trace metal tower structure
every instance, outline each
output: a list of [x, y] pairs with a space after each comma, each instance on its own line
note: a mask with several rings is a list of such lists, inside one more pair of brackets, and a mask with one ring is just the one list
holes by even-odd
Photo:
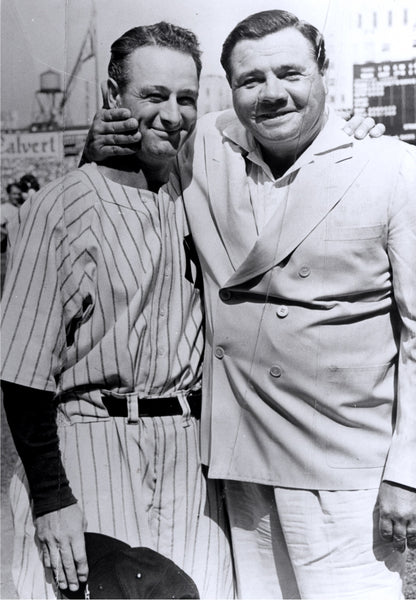
[[100, 93], [98, 70], [97, 39], [96, 26], [96, 8], [95, 1], [92, 0], [92, 10], [91, 17], [88, 29], [82, 43], [74, 66], [66, 84], [64, 93], [59, 105], [59, 112], [63, 118], [64, 108], [69, 99], [72, 92], [75, 81], [84, 63], [90, 60], [94, 60], [95, 97], [96, 109], [99, 109]]

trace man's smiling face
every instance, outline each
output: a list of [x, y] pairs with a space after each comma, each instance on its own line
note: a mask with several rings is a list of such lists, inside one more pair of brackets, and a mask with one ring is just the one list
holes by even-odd
[[128, 69], [129, 81], [126, 87], [119, 94], [119, 105], [130, 109], [132, 117], [137, 118], [142, 136], [138, 157], [144, 164], [155, 164], [174, 158], [195, 127], [197, 117], [198, 79], [196, 66], [192, 56], [169, 48], [154, 46], [144, 46], [136, 49], [129, 57]]
[[242, 123], [265, 149], [271, 152], [281, 144], [300, 152], [308, 146], [323, 126], [326, 91], [324, 76], [319, 71], [311, 43], [295, 28], [289, 27], [259, 39], [245, 39], [237, 43], [232, 52], [230, 58], [233, 101], [236, 113]]

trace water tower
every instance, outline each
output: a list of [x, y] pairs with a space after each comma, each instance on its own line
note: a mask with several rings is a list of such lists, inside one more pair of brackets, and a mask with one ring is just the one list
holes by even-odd
[[[72, 124], [68, 113], [65, 109], [77, 83], [81, 81], [86, 84], [86, 91], [80, 93], [85, 100], [87, 117], [85, 121], [87, 124], [91, 117], [89, 103], [89, 86], [91, 82], [95, 98], [95, 111], [100, 107], [100, 89], [98, 73], [98, 59], [96, 25], [96, 8], [94, 0], [91, 0], [91, 17], [72, 71], [64, 74], [64, 90], [61, 85], [61, 74], [51, 68], [40, 75], [40, 89], [34, 93], [40, 110], [31, 126], [31, 131], [61, 129], [65, 126]], [[94, 61], [94, 78], [87, 76], [80, 77], [80, 72], [87, 61]], [[78, 120], [81, 115], [77, 114]]]
[[36, 97], [40, 111], [32, 126], [32, 130], [40, 129], [41, 130], [56, 128], [60, 123], [60, 114], [58, 102], [63, 97], [63, 91], [61, 87], [61, 77], [59, 73], [51, 69], [44, 72], [40, 75], [40, 88], [36, 93]]

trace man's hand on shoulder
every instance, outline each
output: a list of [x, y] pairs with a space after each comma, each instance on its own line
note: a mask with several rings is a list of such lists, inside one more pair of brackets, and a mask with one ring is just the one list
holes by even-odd
[[44, 567], [52, 569], [54, 576], [59, 588], [74, 591], [79, 590], [79, 583], [87, 582], [88, 568], [85, 546], [84, 533], [86, 526], [85, 518], [78, 504], [73, 504], [62, 509], [48, 513], [39, 517], [35, 521], [36, 532], [41, 545]]
[[[101, 162], [112, 157], [134, 155], [142, 137], [138, 129], [139, 125], [136, 119], [131, 117], [130, 111], [125, 108], [103, 108], [97, 112], [88, 133], [80, 164], [91, 162]], [[361, 139], [367, 136], [374, 137], [379, 137], [385, 133], [385, 127], [382, 123], [376, 124], [373, 118], [369, 117], [354, 116], [345, 124], [344, 131], [349, 135], [353, 135], [357, 139]]]
[[361, 116], [357, 115], [349, 119], [343, 129], [346, 134], [352, 136], [353, 134], [356, 139], [363, 139], [368, 135], [375, 138], [382, 136], [385, 132], [385, 127], [382, 123], [376, 124], [373, 118], [369, 117], [364, 118]]
[[387, 481], [383, 481], [380, 486], [378, 502], [379, 502], [380, 520], [379, 524], [380, 528], [380, 534], [384, 540], [393, 542], [394, 548], [402, 553], [405, 550], [407, 541], [407, 546], [412, 549], [416, 548], [416, 489], [411, 488]]
[[138, 130], [139, 123], [136, 119], [131, 117], [130, 110], [123, 108], [115, 108], [107, 109], [103, 108], [97, 112], [88, 133], [81, 161], [81, 165], [88, 162], [101, 162], [111, 157], [132, 155], [137, 152], [137, 146], [140, 142], [141, 138], [141, 134]]

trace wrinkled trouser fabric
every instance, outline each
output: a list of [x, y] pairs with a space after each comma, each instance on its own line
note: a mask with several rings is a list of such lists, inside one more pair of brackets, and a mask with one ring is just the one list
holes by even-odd
[[242, 482], [229, 481], [224, 484], [229, 517], [238, 597], [254, 599], [280, 598], [372, 600], [398, 600], [402, 597], [402, 577], [405, 566], [405, 555], [395, 551], [390, 543], [386, 543], [380, 538], [378, 530], [377, 490], [339, 491], [316, 491], [281, 488]]
[[[214, 480], [207, 480], [201, 468], [199, 457], [199, 422], [192, 417], [187, 428], [182, 416], [141, 418], [138, 423], [128, 424], [126, 419], [120, 417], [86, 423], [60, 423], [58, 429], [63, 463], [74, 494], [87, 519], [87, 530], [115, 537], [133, 546], [145, 546], [158, 551], [174, 561], [194, 579], [202, 598], [233, 598], [232, 568], [227, 532], [227, 522], [222, 501], [220, 484]], [[15, 532], [12, 575], [20, 598], [59, 598], [51, 572], [43, 567], [37, 545], [26, 480], [22, 466], [19, 462], [11, 484], [11, 501]]]

